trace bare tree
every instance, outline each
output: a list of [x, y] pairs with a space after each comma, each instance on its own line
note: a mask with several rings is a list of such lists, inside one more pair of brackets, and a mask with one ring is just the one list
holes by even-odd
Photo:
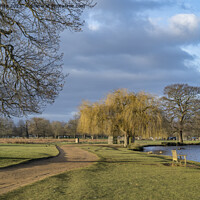
[[78, 123], [79, 119], [80, 116], [76, 114], [75, 114], [72, 119], [71, 119], [66, 123], [65, 128], [67, 134], [69, 135], [73, 135], [74, 138], [76, 138], [77, 132]]
[[173, 127], [179, 134], [179, 142], [183, 144], [183, 132], [186, 127], [188, 123], [191, 123], [191, 119], [200, 111], [200, 101], [199, 97], [200, 93], [200, 87], [196, 87], [190, 86], [187, 84], [171, 84], [173, 85], [166, 86], [164, 89], [164, 97], [162, 97], [163, 104], [163, 108], [169, 121]]
[[63, 87], [65, 75], [62, 72], [62, 65], [61, 61], [62, 55], [58, 54], [59, 44], [59, 33], [65, 29], [76, 31], [80, 31], [83, 24], [83, 22], [80, 17], [83, 11], [87, 7], [92, 7], [92, 0], [13, 0], [1, 0], [0, 3], [0, 105], [0, 113], [6, 116], [18, 116], [31, 113], [37, 113], [41, 111], [47, 103], [53, 103], [56, 98]]
[[19, 120], [19, 122], [17, 124], [17, 128], [16, 133], [17, 131], [17, 136], [25, 137], [26, 135], [26, 125], [24, 121], [25, 120]]
[[64, 136], [65, 132], [64, 125], [66, 125], [62, 122], [58, 121], [54, 121], [51, 123], [51, 127], [54, 139], [55, 138], [59, 138], [59, 136]]
[[1, 136], [5, 137], [12, 136], [13, 134], [14, 123], [11, 119], [7, 118], [2, 118], [1, 116], [0, 121], [0, 137], [3, 137]]
[[32, 118], [29, 122], [29, 133], [37, 137], [47, 137], [52, 135], [52, 131], [50, 122], [47, 119], [34, 117], [35, 118]]

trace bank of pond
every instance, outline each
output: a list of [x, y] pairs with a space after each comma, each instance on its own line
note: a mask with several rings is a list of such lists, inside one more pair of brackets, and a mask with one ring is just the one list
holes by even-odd
[[146, 152], [152, 152], [153, 154], [162, 155], [172, 156], [172, 150], [177, 150], [177, 153], [183, 155], [187, 155], [187, 160], [196, 161], [196, 162], [200, 162], [200, 145], [184, 145], [182, 146], [148, 146], [143, 148], [143, 151]]

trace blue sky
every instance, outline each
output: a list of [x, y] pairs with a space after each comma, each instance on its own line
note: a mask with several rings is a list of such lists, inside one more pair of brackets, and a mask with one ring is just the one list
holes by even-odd
[[200, 38], [200, 1], [198, 0], [107, 0], [96, 0], [97, 4], [94, 8], [85, 10], [83, 16], [85, 23], [82, 32], [76, 33], [66, 30], [61, 35], [60, 51], [64, 53], [63, 63], [64, 63], [63, 69], [65, 73], [69, 73], [63, 90], [53, 105], [48, 105], [42, 115], [37, 116], [46, 118], [52, 121], [56, 120], [67, 121], [77, 112], [82, 100], [96, 101], [104, 97], [107, 93], [119, 88], [127, 88], [131, 91], [138, 92], [143, 91], [162, 96], [162, 92], [165, 86], [175, 83], [187, 83], [195, 86], [199, 86], [200, 70], [200, 60], [199, 56]]

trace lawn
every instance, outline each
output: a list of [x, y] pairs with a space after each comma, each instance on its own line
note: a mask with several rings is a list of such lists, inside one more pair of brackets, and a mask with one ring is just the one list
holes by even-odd
[[18, 164], [22, 162], [25, 162], [29, 160], [40, 158], [48, 157], [52, 156], [56, 156], [58, 154], [58, 150], [56, 149], [55, 145], [35, 144], [0, 144], [0, 168], [5, 167], [12, 165]]
[[82, 146], [82, 148], [95, 153], [100, 157], [100, 160], [95, 164], [87, 168], [72, 171], [48, 178], [41, 181], [6, 194], [0, 197], [3, 200], [49, 200], [91, 200], [89, 199], [118, 200], [170, 200], [176, 199], [185, 200], [191, 199], [195, 200], [200, 199], [199, 186], [200, 180], [199, 165], [191, 165], [187, 167], [171, 166], [171, 158], [169, 157], [150, 155], [146, 153], [139, 152], [135, 152], [122, 148], [109, 147], [94, 145]]
[[[152, 145], [150, 146], [155, 145], [162, 145], [163, 141], [165, 143], [176, 143], [179, 141], [173, 140], [155, 140], [157, 141], [151, 140], [135, 140], [135, 143], [133, 144], [138, 145], [145, 146]], [[185, 144], [200, 144], [200, 141], [199, 140], [195, 141], [187, 140], [186, 142], [186, 140], [182, 142]]]

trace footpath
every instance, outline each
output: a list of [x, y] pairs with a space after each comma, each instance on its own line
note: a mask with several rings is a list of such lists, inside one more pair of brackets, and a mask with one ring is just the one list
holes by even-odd
[[81, 149], [75, 146], [71, 145], [66, 145], [58, 148], [60, 154], [56, 157], [45, 159], [35, 160], [27, 163], [21, 164], [7, 168], [0, 169], [0, 194], [2, 194], [22, 186], [24, 186], [45, 178], [51, 176], [65, 172], [71, 170], [88, 166], [98, 160], [98, 158], [96, 155]]

